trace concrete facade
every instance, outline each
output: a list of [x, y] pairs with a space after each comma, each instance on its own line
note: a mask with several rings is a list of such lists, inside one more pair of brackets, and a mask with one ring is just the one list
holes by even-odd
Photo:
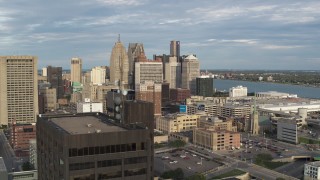
[[140, 84], [136, 84], [135, 93], [135, 99], [138, 100], [144, 101], [151, 102], [154, 104], [154, 113], [156, 116], [160, 116], [161, 114], [161, 110], [162, 104], [161, 106], [162, 100], [161, 98], [162, 84], [155, 83], [152, 81], [145, 81], [145, 82]]
[[0, 84], [0, 97], [1, 101], [0, 106], [0, 124], [5, 125], [11, 124], [14, 120], [17, 123], [32, 123], [36, 121], [36, 116], [38, 113], [38, 87], [37, 74], [38, 70], [37, 63], [37, 57], [33, 56], [0, 56], [0, 75], [1, 79]]
[[226, 131], [218, 131], [211, 129], [199, 128], [197, 128], [193, 130], [193, 143], [198, 146], [211, 150], [229, 150], [233, 148], [239, 148], [240, 146], [240, 133], [236, 132]]
[[75, 57], [71, 59], [71, 81], [72, 83], [75, 82], [81, 83], [82, 81], [82, 59], [80, 58]]
[[229, 89], [229, 97], [243, 97], [247, 96], [248, 91], [247, 88], [248, 87], [238, 86], [237, 87], [233, 87]]
[[106, 83], [106, 67], [104, 66], [100, 66], [92, 68], [91, 73], [91, 83], [95, 85], [101, 85]]
[[110, 82], [121, 87], [122, 88], [128, 88], [128, 81], [129, 69], [129, 65], [128, 56], [125, 48], [119, 39], [115, 44], [112, 50], [110, 58]]
[[320, 162], [318, 161], [316, 162], [311, 162], [304, 165], [304, 180], [316, 180], [320, 179]]
[[165, 133], [168, 134], [175, 132], [179, 132], [191, 130], [197, 127], [198, 127], [199, 121], [199, 116], [195, 115], [175, 114], [170, 114], [156, 119], [156, 129]]
[[170, 85], [168, 86], [172, 89], [179, 88], [181, 87], [181, 63], [177, 62], [177, 57], [169, 57], [169, 62], [165, 63], [165, 78], [164, 78]]
[[200, 64], [197, 58], [192, 55], [189, 55], [189, 56], [185, 58], [182, 64], [182, 85], [181, 87], [185, 89], [190, 89], [191, 94], [195, 95], [196, 93], [196, 78], [200, 76]]
[[299, 143], [298, 142], [298, 136], [297, 131], [298, 129], [297, 124], [295, 119], [288, 119], [282, 118], [284, 119], [279, 119], [277, 122], [277, 139], [283, 141], [289, 142], [295, 144]]
[[37, 124], [37, 141], [38, 161], [38, 171], [39, 179], [46, 179], [50, 180], [57, 179], [68, 179], [72, 180], [85, 179], [107, 179], [111, 178], [118, 179], [135, 179], [148, 180], [153, 177], [153, 153], [152, 149], [153, 143], [153, 138], [150, 138], [149, 130], [144, 127], [134, 124], [123, 125], [115, 123], [102, 114], [92, 113], [84, 113], [86, 114], [43, 116], [39, 117]]
[[140, 58], [138, 62], [135, 62], [135, 84], [144, 83], [142, 82], [149, 81], [153, 81], [157, 83], [162, 83], [163, 81], [163, 65], [161, 61], [150, 61], [145, 58], [146, 57], [142, 58], [140, 55]]

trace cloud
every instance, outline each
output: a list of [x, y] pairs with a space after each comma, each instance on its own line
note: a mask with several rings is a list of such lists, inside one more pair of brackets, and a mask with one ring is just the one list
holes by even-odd
[[305, 46], [291, 45], [265, 45], [261, 47], [262, 49], [277, 50], [293, 49], [299, 48], [303, 48]]
[[143, 4], [143, 0], [98, 0], [96, 1], [104, 5], [113, 6], [136, 6], [141, 5]]

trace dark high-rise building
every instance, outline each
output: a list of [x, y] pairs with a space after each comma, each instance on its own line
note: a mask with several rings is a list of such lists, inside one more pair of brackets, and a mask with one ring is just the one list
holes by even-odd
[[37, 141], [38, 163], [38, 178], [51, 180], [56, 179], [80, 180], [85, 179], [91, 180], [102, 179], [141, 179], [148, 180], [153, 178], [153, 147], [153, 139], [150, 138], [150, 131], [144, 126], [137, 124], [116, 124], [104, 114], [88, 113], [83, 114], [67, 115], [39, 116], [37, 123]]
[[203, 76], [196, 78], [196, 95], [207, 97], [212, 97], [213, 95], [213, 78], [206, 76]]
[[170, 102], [170, 84], [168, 83], [162, 83], [161, 94], [162, 104], [161, 102], [162, 106], [163, 107], [169, 104]]
[[62, 67], [58, 67], [48, 66], [47, 69], [47, 79], [48, 81], [51, 85], [51, 87], [56, 89], [56, 94], [58, 99], [63, 98], [64, 92], [64, 83], [62, 79]]
[[172, 40], [170, 43], [170, 55], [172, 56], [176, 56], [178, 60], [179, 63], [180, 53], [180, 41], [178, 41]]

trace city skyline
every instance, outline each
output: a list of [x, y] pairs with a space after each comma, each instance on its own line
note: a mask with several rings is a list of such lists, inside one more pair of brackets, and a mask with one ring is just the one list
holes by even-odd
[[7, 2], [0, 0], [0, 51], [2, 55], [33, 55], [38, 56], [40, 69], [49, 65], [62, 67], [66, 70], [70, 68], [69, 60], [73, 57], [80, 57], [83, 61], [83, 69], [89, 69], [95, 66], [109, 66], [111, 50], [119, 34], [124, 45], [127, 50], [129, 43], [143, 43], [147, 57], [152, 60], [152, 54], [170, 54], [170, 41], [175, 40], [180, 41], [181, 55], [196, 54], [200, 61], [201, 69], [264, 69], [277, 70], [281, 69], [296, 70], [316, 70], [320, 63], [319, 45], [317, 41], [319, 38], [320, 2], [314, 0], [302, 1], [291, 1], [287, 0], [279, 2], [274, 0], [265, 2], [251, 0], [237, 1], [226, 0], [222, 2], [205, 0], [200, 4], [192, 1], [184, 1], [178, 0], [173, 3], [169, 1], [135, 0], [99, 0], [87, 2], [70, 1], [66, 2], [58, 1], [44, 3], [40, 1], [24, 2]]

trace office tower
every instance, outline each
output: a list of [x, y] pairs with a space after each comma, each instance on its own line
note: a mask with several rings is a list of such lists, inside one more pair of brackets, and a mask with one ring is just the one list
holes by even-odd
[[128, 82], [129, 64], [128, 57], [125, 48], [121, 42], [119, 37], [118, 41], [115, 44], [112, 50], [110, 58], [110, 82], [115, 84], [116, 85], [120, 86], [121, 89], [126, 88], [128, 88]]
[[39, 93], [43, 96], [44, 104], [44, 112], [50, 111], [54, 110], [58, 108], [57, 99], [56, 90], [55, 88], [51, 88], [45, 87], [46, 88], [41, 88], [39, 89]]
[[47, 69], [47, 80], [51, 85], [51, 87], [56, 89], [56, 94], [58, 99], [63, 98], [64, 93], [62, 77], [62, 67], [56, 67], [48, 66]]
[[162, 107], [164, 107], [170, 104], [170, 92], [169, 83], [162, 83], [161, 91]]
[[95, 85], [101, 85], [106, 83], [106, 66], [100, 66], [92, 68], [91, 73], [91, 83]]
[[150, 132], [147, 127], [136, 124], [116, 124], [104, 114], [96, 113], [86, 113], [82, 114], [77, 114], [44, 116], [38, 117], [37, 128], [37, 141], [38, 163], [38, 178], [51, 180], [56, 179], [70, 179], [74, 180], [83, 179], [135, 179], [148, 180], [153, 178], [153, 169], [152, 151], [153, 141], [150, 137]]
[[1, 101], [0, 106], [0, 124], [5, 125], [12, 124], [13, 120], [17, 123], [32, 123], [36, 121], [36, 116], [38, 113], [38, 99], [37, 62], [37, 57], [31, 56], [0, 56], [0, 75], [1, 79], [0, 84], [0, 97]]
[[195, 95], [196, 93], [196, 78], [199, 77], [200, 73], [200, 65], [198, 60], [199, 59], [192, 55], [189, 55], [189, 56], [185, 58], [182, 64], [182, 88], [186, 89], [190, 89], [192, 95]]
[[135, 72], [134, 64], [139, 55], [144, 54], [144, 48], [142, 43], [129, 43], [128, 52], [129, 70], [129, 76], [128, 80], [129, 82], [129, 86], [131, 89], [134, 88], [134, 70]]
[[135, 89], [136, 87], [135, 92], [136, 92], [135, 97], [136, 100], [140, 100], [154, 103], [154, 113], [156, 116], [160, 116], [161, 114], [161, 84], [153, 82], [154, 81], [145, 81], [145, 82], [140, 84], [136, 84]]
[[135, 62], [135, 84], [143, 83], [145, 81], [152, 81], [158, 83], [162, 83], [163, 81], [163, 65], [161, 61], [156, 61], [158, 60], [153, 61], [151, 60], [147, 60], [146, 56], [143, 54], [138, 57], [137, 62]]
[[207, 97], [212, 97], [213, 95], [213, 78], [212, 78], [208, 76], [201, 76], [196, 78], [196, 95]]
[[42, 75], [43, 77], [47, 77], [47, 68], [42, 68]]
[[173, 89], [181, 87], [181, 63], [177, 62], [177, 57], [169, 57], [169, 62], [165, 63], [165, 79], [169, 84], [170, 82], [170, 88]]
[[170, 43], [170, 55], [174, 57], [177, 57], [178, 62], [180, 62], [180, 41], [178, 41], [172, 40]]
[[170, 101], [172, 102], [176, 102], [180, 103], [185, 102], [186, 98], [189, 98], [191, 96], [190, 91], [189, 89], [184, 89], [178, 88], [176, 89], [170, 89]]
[[16, 124], [14, 121], [11, 127], [11, 136], [9, 140], [11, 146], [14, 151], [16, 156], [20, 157], [24, 157], [29, 156], [29, 141], [36, 138], [36, 125], [35, 123], [21, 124]]
[[77, 59], [76, 57], [71, 59], [71, 82], [74, 83], [74, 82], [81, 83], [82, 81], [82, 59], [78, 58]]
[[[35, 168], [33, 169], [37, 169], [38, 168], [37, 163], [37, 150], [36, 139], [31, 139], [30, 138], [29, 145], [29, 160], [30, 164]], [[36, 136], [34, 137], [36, 138]]]

